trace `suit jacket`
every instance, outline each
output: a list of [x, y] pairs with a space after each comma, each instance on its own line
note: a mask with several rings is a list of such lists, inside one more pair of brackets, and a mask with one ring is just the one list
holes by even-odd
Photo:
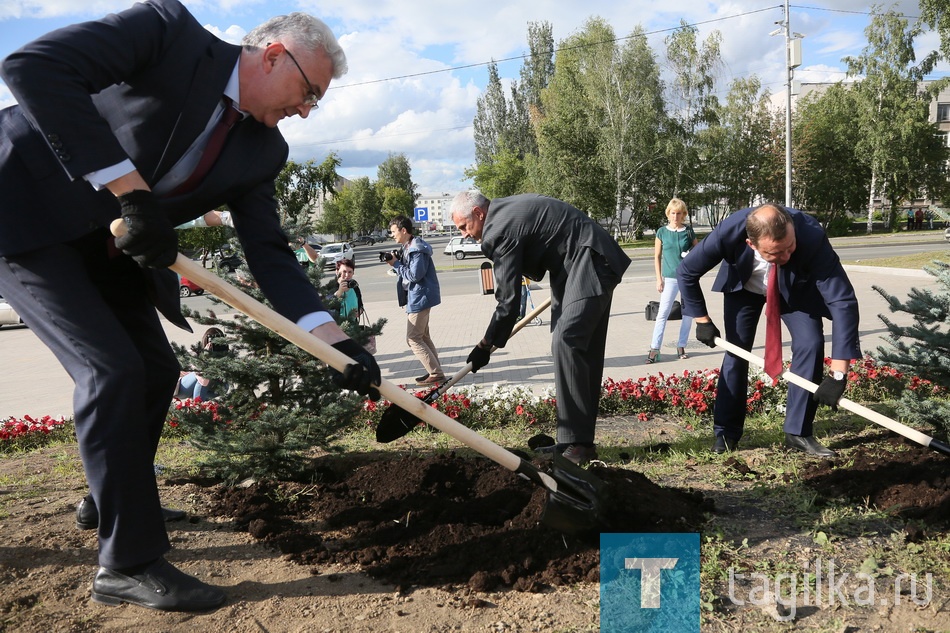
[[[783, 312], [799, 311], [813, 316], [831, 319], [834, 324], [832, 338], [832, 357], [838, 359], [858, 358], [861, 354], [858, 337], [859, 311], [853, 287], [822, 227], [813, 217], [798, 210], [788, 209], [792, 217], [796, 236], [796, 248], [788, 263], [779, 268], [779, 288], [784, 301]], [[753, 271], [755, 263], [754, 250], [747, 244], [746, 221], [753, 208], [747, 208], [733, 213], [695, 246], [678, 266], [677, 275], [684, 314], [695, 317], [709, 314], [699, 282], [701, 277], [715, 266], [721, 265], [713, 286], [714, 291], [728, 293], [742, 290]]]
[[[491, 200], [481, 239], [482, 250], [494, 264], [495, 294], [498, 304], [485, 337], [495, 346], [503, 348], [520, 313], [520, 296], [523, 276], [539, 281], [549, 272], [554, 305], [566, 296], [573, 300], [602, 295], [612, 291], [630, 264], [630, 259], [606, 231], [583, 212], [560, 200], [535, 194], [524, 194]], [[591, 255], [598, 257], [605, 266], [589, 266]]]
[[[66, 27], [31, 42], [2, 61], [0, 73], [20, 104], [0, 111], [0, 232], [0, 256], [12, 255], [75, 239], [119, 217], [119, 205], [109, 190], [96, 191], [82, 176], [129, 159], [152, 187], [179, 159], [210, 120], [240, 55], [240, 47], [223, 42], [203, 28], [177, 0], [148, 0], [129, 9], [93, 22]], [[191, 193], [161, 199], [161, 207], [175, 226], [225, 204], [229, 207], [249, 265], [261, 289], [277, 310], [293, 321], [324, 306], [296, 260], [278, 221], [274, 182], [287, 159], [288, 147], [279, 131], [248, 118], [235, 125], [221, 154], [203, 182]]]

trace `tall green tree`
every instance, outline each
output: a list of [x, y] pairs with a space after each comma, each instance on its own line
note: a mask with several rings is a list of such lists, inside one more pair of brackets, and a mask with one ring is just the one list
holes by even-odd
[[291, 160], [287, 162], [275, 181], [275, 195], [282, 224], [304, 224], [309, 222], [309, 216], [321, 195], [334, 194], [336, 185], [340, 178], [336, 170], [342, 162], [335, 153], [331, 153], [322, 163], [317, 164], [312, 160], [300, 163]]
[[863, 105], [854, 114], [861, 133], [857, 149], [861, 157], [869, 166], [871, 174], [869, 188], [867, 232], [871, 232], [875, 196], [889, 203], [887, 222], [895, 231], [898, 205], [905, 199], [912, 197], [931, 179], [925, 174], [940, 166], [930, 165], [935, 149], [932, 140], [937, 130], [928, 122], [930, 95], [919, 89], [920, 84], [936, 63], [937, 56], [934, 52], [917, 64], [913, 43], [920, 30], [894, 11], [874, 15], [865, 31], [868, 43], [860, 56], [845, 58], [849, 76], [862, 77], [853, 86]]
[[831, 235], [841, 235], [850, 229], [852, 212], [862, 208], [867, 199], [870, 176], [868, 165], [859, 158], [855, 151], [861, 131], [854, 124], [854, 116], [860, 104], [856, 93], [839, 82], [822, 92], [814, 92], [802, 98], [797, 105], [793, 125], [796, 132], [793, 137], [794, 173], [794, 198], [801, 208], [814, 212]]
[[325, 203], [323, 214], [317, 223], [316, 230], [320, 233], [330, 233], [344, 236], [370, 231], [382, 224], [381, 203], [378, 192], [378, 187], [366, 177], [360, 177], [353, 180], [336, 195]]
[[532, 118], [544, 113], [541, 94], [548, 85], [555, 70], [553, 28], [551, 22], [544, 22], [529, 22], [527, 37], [529, 53], [524, 62], [520, 71], [520, 86], [529, 112], [533, 112]]
[[702, 162], [699, 158], [697, 145], [698, 131], [715, 122], [718, 102], [715, 92], [716, 74], [722, 63], [720, 53], [721, 33], [714, 30], [701, 45], [697, 41], [697, 28], [681, 20], [681, 27], [665, 39], [667, 65], [672, 77], [666, 84], [666, 102], [669, 118], [666, 142], [665, 198], [679, 197], [689, 204], [696, 203], [691, 193], [702, 188]]
[[493, 60], [488, 66], [489, 77], [484, 94], [477, 99], [473, 133], [475, 142], [475, 153], [476, 165], [490, 163], [500, 150], [504, 139], [505, 129], [508, 123], [508, 104], [498, 72], [497, 64]]
[[546, 183], [552, 192], [582, 209], [596, 219], [610, 220], [617, 234], [621, 229], [621, 219], [626, 209], [633, 209], [628, 226], [633, 232], [642, 232], [644, 213], [655, 194], [656, 162], [659, 151], [658, 137], [665, 123], [658, 64], [640, 26], [619, 44], [610, 25], [602, 19], [592, 17], [581, 31], [565, 40], [559, 48], [552, 80], [543, 94], [544, 116], [539, 123], [539, 180]]
[[927, 25], [938, 32], [940, 36], [940, 51], [941, 57], [945, 60], [950, 60], [950, 7], [945, 0], [919, 0], [920, 14], [920, 22]]
[[564, 200], [594, 217], [608, 218], [613, 216], [612, 179], [600, 158], [598, 121], [584, 83], [584, 76], [590, 49], [605, 45], [612, 50], [613, 42], [593, 37], [586, 30], [569, 37], [560, 43], [555, 56], [555, 70], [547, 88], [542, 91], [542, 116], [535, 122], [539, 149], [538, 159], [530, 165], [529, 178], [539, 192]]
[[707, 188], [712, 199], [708, 200], [711, 222], [715, 224], [730, 211], [750, 206], [762, 198], [774, 195], [776, 172], [777, 148], [784, 145], [784, 140], [775, 138], [774, 116], [771, 110], [769, 90], [762, 90], [760, 80], [754, 76], [737, 79], [732, 82], [725, 104], [720, 106], [717, 116], [719, 124], [703, 131], [700, 155], [706, 161], [709, 172]]
[[524, 188], [528, 173], [526, 162], [512, 150], [504, 148], [489, 162], [465, 169], [464, 173], [467, 178], [471, 178], [476, 186], [484, 195], [490, 199], [528, 192]]
[[[389, 188], [402, 190], [408, 194], [408, 198], [402, 198], [398, 201], [399, 207], [390, 207], [391, 211], [411, 216], [415, 201], [418, 197], [416, 185], [412, 180], [410, 162], [405, 154], [391, 152], [385, 161], [380, 164], [377, 170], [377, 179], [378, 197], [381, 199], [385, 198], [385, 190]], [[394, 199], [393, 204], [397, 204]]]

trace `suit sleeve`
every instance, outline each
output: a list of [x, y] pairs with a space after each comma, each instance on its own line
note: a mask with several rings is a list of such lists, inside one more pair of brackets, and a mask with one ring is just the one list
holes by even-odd
[[810, 267], [814, 275], [815, 285], [825, 304], [832, 320], [831, 359], [851, 359], [860, 358], [862, 354], [859, 339], [859, 308], [854, 289], [837, 255], [824, 233], [820, 239], [819, 246], [809, 258]]
[[523, 255], [519, 240], [503, 237], [489, 245], [483, 244], [483, 249], [492, 261], [494, 265], [496, 307], [484, 337], [491, 345], [501, 348], [505, 346], [518, 319], [520, 312], [520, 300], [522, 291], [523, 271], [522, 261]]
[[700, 285], [700, 279], [725, 258], [725, 247], [720, 229], [714, 230], [689, 251], [688, 255], [681, 261], [676, 270], [676, 275], [681, 296], [684, 315], [695, 317], [707, 316], [709, 312], [704, 295]]
[[284, 232], [281, 228], [277, 213], [273, 181], [259, 185], [251, 192], [234, 201], [229, 201], [235, 228], [245, 252], [248, 266], [261, 290], [277, 311], [295, 323], [304, 315], [326, 310], [316, 288], [310, 283], [304, 268], [300, 266]]
[[39, 129], [56, 152], [64, 168], [73, 179], [121, 162], [128, 157], [106, 121], [95, 109], [92, 95], [111, 85], [126, 82], [134, 86], [142, 70], [158, 63], [169, 45], [180, 32], [178, 28], [191, 20], [184, 8], [178, 2], [166, 2], [159, 5], [137, 4], [127, 10], [95, 21], [72, 25], [52, 32], [33, 41], [8, 56], [0, 67], [0, 74], [33, 125]]

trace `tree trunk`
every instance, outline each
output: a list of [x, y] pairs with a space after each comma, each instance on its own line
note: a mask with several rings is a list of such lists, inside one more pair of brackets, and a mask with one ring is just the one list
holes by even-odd
[[873, 214], [874, 210], [873, 205], [876, 183], [876, 172], [872, 170], [872, 176], [871, 178], [868, 211], [867, 220], [867, 228], [866, 233], [870, 235], [873, 231]]

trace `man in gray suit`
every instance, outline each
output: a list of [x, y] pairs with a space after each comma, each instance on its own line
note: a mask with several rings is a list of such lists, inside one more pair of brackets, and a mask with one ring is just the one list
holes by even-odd
[[518, 318], [523, 276], [538, 281], [549, 272], [552, 301], [552, 353], [554, 358], [558, 425], [556, 450], [574, 463], [583, 464], [597, 458], [594, 442], [596, 420], [601, 390], [608, 323], [613, 291], [630, 263], [629, 258], [603, 228], [578, 209], [560, 200], [534, 194], [526, 194], [489, 200], [477, 191], [467, 191], [456, 195], [451, 206], [452, 220], [463, 235], [480, 240], [483, 252], [494, 263], [496, 308], [485, 334], [466, 359], [475, 372], [487, 364], [493, 347], [504, 347]]
[[[339, 385], [378, 398], [379, 368], [371, 355], [340, 331], [297, 262], [276, 214], [275, 181], [288, 157], [288, 146], [275, 126], [282, 117], [308, 117], [334, 78], [346, 72], [346, 56], [324, 23], [301, 12], [275, 18], [247, 34], [242, 47], [223, 42], [202, 27], [178, 0], [150, 0], [101, 19], [60, 29], [32, 41], [3, 60], [0, 73], [19, 104], [0, 113], [0, 291], [74, 379], [74, 423], [90, 494], [98, 513], [99, 567], [92, 585], [92, 599], [105, 604], [127, 602], [154, 609], [188, 611], [214, 609], [226, 599], [222, 591], [176, 569], [163, 558], [170, 548], [152, 464], [180, 368], [154, 308], [188, 328], [178, 309], [177, 276], [167, 268], [177, 257], [177, 237], [173, 227], [226, 204], [258, 285], [279, 312], [360, 363], [335, 376]], [[107, 227], [121, 216], [128, 234], [113, 241]], [[226, 137], [215, 134], [219, 121], [237, 120]], [[226, 139], [218, 154], [211, 137]]]

